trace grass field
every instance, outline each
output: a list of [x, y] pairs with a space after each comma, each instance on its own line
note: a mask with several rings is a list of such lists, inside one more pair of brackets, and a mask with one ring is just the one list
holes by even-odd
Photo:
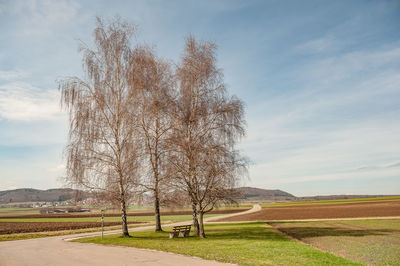
[[364, 203], [383, 202], [387, 202], [400, 201], [400, 196], [389, 196], [387, 197], [363, 198], [349, 199], [328, 200], [310, 201], [297, 201], [291, 202], [269, 203], [264, 203], [260, 205], [263, 207], [277, 207], [294, 206], [315, 205], [337, 204], [345, 204]]
[[25, 215], [34, 214], [38, 214], [40, 213], [40, 209], [30, 208], [23, 208], [15, 207], [12, 207], [8, 208], [0, 208], [0, 216], [15, 215]]
[[359, 220], [304, 222], [269, 223], [281, 231], [306, 243], [318, 248], [362, 263], [378, 265], [400, 265], [400, 219], [386, 220]]
[[169, 239], [167, 232], [156, 233], [152, 231], [137, 232], [133, 233], [134, 237], [126, 238], [117, 235], [105, 236], [103, 242], [99, 237], [80, 239], [75, 241], [84, 242], [128, 246], [166, 251], [182, 254], [196, 256], [207, 259], [240, 264], [241, 265], [359, 265], [359, 264], [343, 258], [313, 248], [307, 245], [289, 239], [283, 236], [273, 228], [263, 223], [237, 223], [233, 224], [214, 224], [206, 225], [207, 238], [201, 240], [196, 237], [181, 238]]

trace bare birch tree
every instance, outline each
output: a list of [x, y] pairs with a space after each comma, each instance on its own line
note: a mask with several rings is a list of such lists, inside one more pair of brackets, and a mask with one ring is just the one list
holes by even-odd
[[163, 191], [167, 190], [167, 182], [169, 175], [168, 155], [169, 155], [168, 139], [172, 126], [171, 114], [173, 102], [174, 94], [172, 89], [174, 81], [170, 63], [156, 57], [151, 49], [147, 47], [142, 47], [136, 51], [140, 55], [136, 57], [138, 59], [137, 66], [132, 74], [136, 82], [134, 82], [140, 92], [141, 107], [140, 118], [141, 131], [144, 141], [144, 155], [147, 161], [146, 168], [146, 175], [141, 184], [147, 191], [151, 191], [153, 196], [155, 217], [156, 226], [154, 231], [162, 231], [160, 213], [160, 204]]
[[198, 42], [192, 37], [188, 37], [182, 59], [177, 71], [177, 76], [179, 87], [179, 95], [176, 106], [173, 137], [174, 155], [171, 159], [171, 163], [175, 168], [177, 181], [187, 192], [192, 204], [195, 228], [198, 219], [198, 233], [201, 238], [205, 237], [203, 222], [203, 215], [214, 208], [218, 201], [231, 198], [232, 192], [241, 173], [240, 169], [245, 170], [245, 162], [234, 148], [236, 143], [244, 134], [244, 115], [243, 104], [237, 97], [228, 97], [221, 70], [216, 67], [215, 44], [207, 42]]
[[124, 236], [129, 236], [126, 209], [130, 194], [137, 184], [139, 161], [140, 142], [137, 137], [137, 131], [139, 124], [139, 119], [136, 113], [138, 104], [137, 92], [131, 82], [131, 73], [135, 67], [134, 50], [130, 45], [130, 40], [134, 31], [134, 27], [117, 17], [112, 22], [106, 23], [101, 19], [97, 18], [97, 26], [94, 31], [94, 37], [95, 49], [91, 49], [83, 44], [80, 49], [83, 54], [83, 66], [86, 78], [70, 77], [59, 81], [59, 87], [61, 91], [61, 107], [69, 111], [69, 137], [65, 152], [67, 160], [67, 180], [73, 184], [93, 191], [104, 192], [120, 203], [122, 222], [122, 231]]

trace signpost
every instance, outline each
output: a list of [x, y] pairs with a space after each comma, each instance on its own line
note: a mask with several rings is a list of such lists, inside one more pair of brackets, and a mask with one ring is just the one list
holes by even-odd
[[104, 209], [102, 209], [101, 212], [101, 240], [103, 240], [104, 223]]

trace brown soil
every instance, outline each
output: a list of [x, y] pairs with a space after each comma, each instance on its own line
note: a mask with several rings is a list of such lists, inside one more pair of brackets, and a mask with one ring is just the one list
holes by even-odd
[[[100, 222], [0, 222], [0, 235], [3, 234], [21, 233], [36, 232], [56, 231], [65, 230], [70, 230], [86, 228], [93, 228], [101, 226]], [[120, 222], [104, 222], [104, 226], [108, 226], [119, 225], [122, 223]], [[127, 222], [131, 224], [141, 223], [139, 222]]]
[[[91, 217], [101, 217], [100, 213], [67, 213], [63, 214], [36, 214], [24, 215], [4, 216], [0, 216], [1, 219], [5, 219], [10, 218], [10, 219], [21, 218], [73, 218], [78, 217], [82, 218]], [[247, 208], [245, 209], [230, 209], [214, 210], [208, 213], [211, 214], [227, 214], [240, 212], [245, 211], [251, 208]], [[169, 211], [165, 212], [161, 212], [161, 215], [190, 215], [193, 213], [190, 211]], [[153, 216], [155, 212], [151, 212], [135, 212], [126, 214], [129, 216]], [[122, 215], [119, 213], [106, 213], [104, 217], [119, 217]]]
[[282, 207], [264, 207], [261, 211], [253, 213], [231, 217], [219, 220], [217, 221], [251, 221], [274, 220], [284, 220], [307, 219], [341, 218], [371, 217], [394, 216], [400, 216], [400, 201], [395, 202], [381, 202], [367, 203], [345, 204], [323, 205], [294, 206]]

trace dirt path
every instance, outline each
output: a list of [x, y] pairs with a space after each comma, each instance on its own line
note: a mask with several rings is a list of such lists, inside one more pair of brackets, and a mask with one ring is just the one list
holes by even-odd
[[[58, 265], [62, 266], [67, 265], [81, 266], [86, 265], [111, 265], [115, 266], [120, 265], [198, 265], [229, 265], [229, 264], [206, 260], [200, 258], [165, 252], [127, 247], [107, 246], [92, 244], [87, 244], [67, 241], [73, 239], [91, 236], [99, 236], [99, 232], [72, 235], [42, 238], [12, 241], [6, 241], [0, 242], [0, 266], [29, 265]], [[155, 226], [146, 226], [129, 229], [132, 232], [153, 229]], [[241, 213], [240, 214], [246, 214], [260, 210], [260, 206], [255, 205], [252, 209]], [[192, 221], [184, 221], [163, 226], [170, 226], [189, 224]], [[121, 230], [109, 231], [103, 233], [106, 235], [120, 233]], [[238, 213], [225, 215], [232, 218], [232, 215], [240, 215]], [[206, 219], [206, 222], [211, 221], [214, 216]]]

